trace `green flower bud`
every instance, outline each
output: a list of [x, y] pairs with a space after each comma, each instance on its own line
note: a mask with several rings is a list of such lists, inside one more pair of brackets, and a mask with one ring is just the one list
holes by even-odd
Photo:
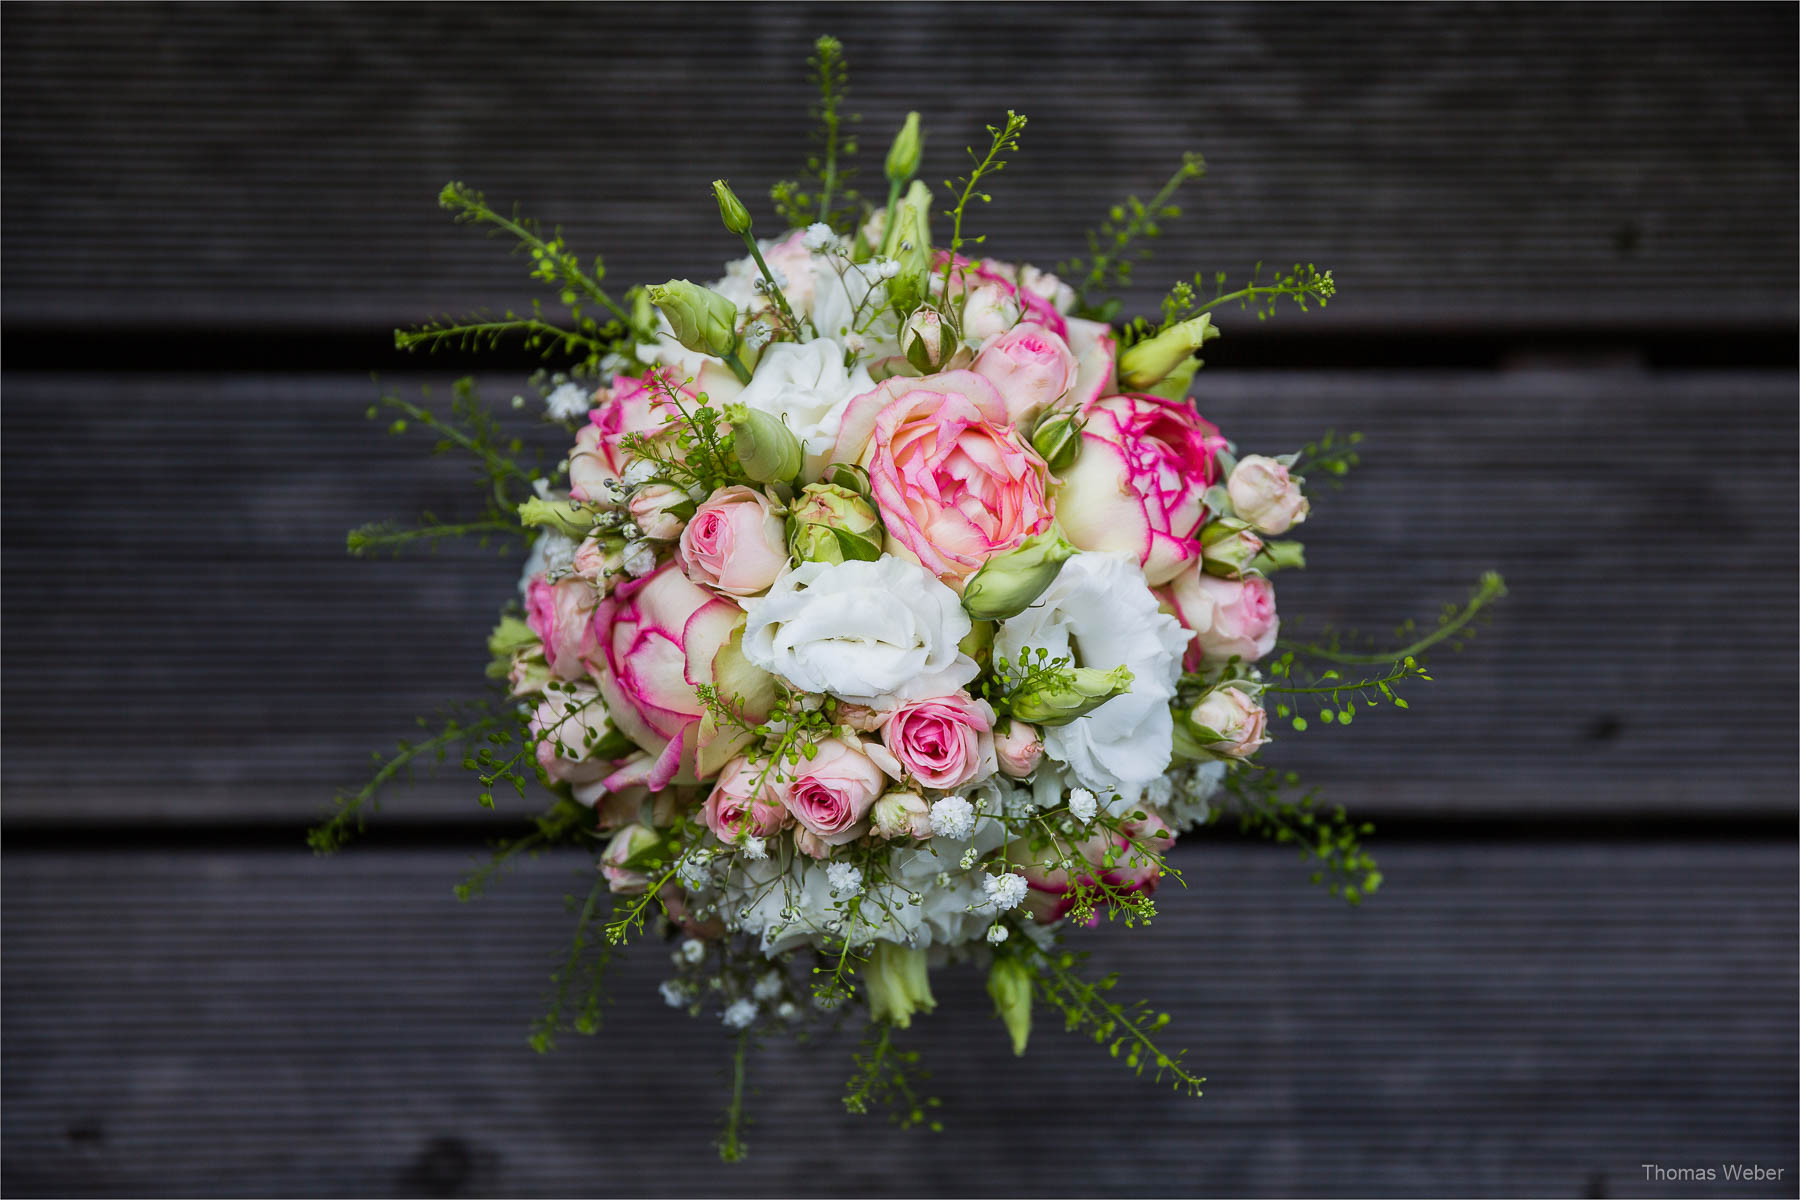
[[936, 1003], [930, 990], [925, 951], [921, 948], [906, 947], [890, 941], [876, 941], [860, 973], [865, 983], [871, 1019], [879, 1021], [884, 1020], [899, 1028], [908, 1028], [914, 1011], [934, 1011]]
[[749, 212], [724, 180], [715, 180], [712, 185], [718, 205], [722, 221], [729, 232], [741, 236], [748, 234], [751, 228], [752, 220]]
[[1120, 386], [1126, 390], [1141, 391], [1162, 381], [1179, 367], [1208, 341], [1220, 336], [1220, 331], [1212, 326], [1210, 314], [1203, 315], [1180, 323], [1129, 348], [1120, 355], [1118, 366]]
[[1081, 450], [1081, 432], [1086, 422], [1072, 410], [1047, 412], [1038, 422], [1032, 436], [1032, 444], [1053, 473], [1063, 472], [1073, 465]]
[[808, 484], [791, 507], [788, 528], [790, 550], [798, 561], [841, 563], [847, 560], [875, 561], [880, 558], [883, 535], [882, 525], [871, 503], [855, 491], [829, 483]]
[[579, 540], [587, 534], [599, 520], [602, 510], [594, 506], [567, 498], [551, 499], [534, 497], [516, 506], [521, 525], [550, 529]]
[[894, 138], [887, 156], [885, 165], [886, 177], [892, 183], [904, 185], [917, 174], [922, 152], [922, 137], [920, 127], [920, 114], [915, 110], [907, 114], [902, 127]]
[[509, 616], [502, 618], [490, 634], [487, 645], [491, 659], [505, 659], [522, 650], [536, 647], [540, 644], [537, 636], [523, 619]]
[[1067, 541], [1058, 527], [1052, 525], [1047, 531], [1027, 538], [1015, 549], [992, 557], [970, 578], [963, 592], [962, 605], [971, 617], [980, 620], [1003, 620], [1019, 614], [1029, 607], [1056, 578], [1065, 562], [1076, 553], [1076, 548]]
[[1305, 568], [1303, 543], [1289, 540], [1264, 542], [1263, 551], [1251, 562], [1251, 568], [1265, 575], [1287, 568]]
[[735, 326], [738, 314], [736, 306], [723, 295], [685, 280], [672, 280], [666, 284], [647, 288], [649, 299], [667, 316], [676, 340], [689, 350], [718, 357], [732, 353], [736, 342]]
[[1184, 399], [1189, 393], [1194, 376], [1203, 364], [1199, 358], [1190, 356], [1182, 361], [1171, 373], [1158, 383], [1146, 391], [1164, 399], [1177, 400]]
[[1031, 1016], [1033, 985], [1032, 972], [1015, 956], [997, 956], [989, 970], [987, 990], [995, 1005], [996, 1011], [1007, 1027], [1016, 1057], [1024, 1055], [1031, 1028]]
[[990, 660], [994, 638], [998, 627], [993, 621], [975, 620], [972, 624], [971, 632], [960, 641], [958, 647], [960, 652], [966, 654], [984, 669]]
[[1123, 666], [1107, 671], [1091, 668], [1069, 668], [1038, 678], [1010, 698], [1010, 712], [1016, 719], [1047, 727], [1065, 725], [1091, 712], [1109, 700], [1128, 691], [1133, 680], [1133, 673]]
[[1209, 574], [1229, 579], [1240, 579], [1265, 546], [1262, 539], [1251, 530], [1247, 523], [1233, 518], [1220, 518], [1203, 527], [1199, 538], [1202, 548], [1202, 567]]
[[844, 462], [835, 462], [828, 465], [824, 471], [820, 481], [854, 492], [865, 498], [872, 497], [872, 486], [868, 470], [854, 463]]
[[901, 281], [911, 280], [915, 285], [913, 300], [923, 298], [925, 278], [931, 269], [930, 226], [931, 192], [921, 181], [914, 179], [896, 214], [890, 217], [884, 241], [884, 251], [897, 259], [901, 267], [900, 275], [889, 285], [889, 295], [900, 299], [907, 291]]
[[733, 434], [733, 448], [741, 466], [748, 478], [763, 483], [787, 482], [795, 478], [804, 464], [804, 453], [800, 442], [780, 418], [738, 403], [724, 407], [723, 414]]

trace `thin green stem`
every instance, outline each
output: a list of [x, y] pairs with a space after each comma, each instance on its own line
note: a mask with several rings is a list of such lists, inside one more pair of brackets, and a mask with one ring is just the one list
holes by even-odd
[[775, 302], [785, 321], [801, 341], [808, 340], [800, 322], [791, 308], [783, 290], [778, 284], [772, 271], [767, 264], [752, 232], [746, 230], [742, 237], [764, 279], [768, 293]]
[[1417, 657], [1425, 651], [1460, 632], [1485, 608], [1506, 595], [1504, 580], [1499, 574], [1491, 572], [1483, 576], [1475, 594], [1456, 617], [1412, 643], [1392, 652], [1360, 654], [1348, 653], [1310, 644], [1287, 644], [1287, 648], [1327, 660], [1347, 665], [1372, 665]]

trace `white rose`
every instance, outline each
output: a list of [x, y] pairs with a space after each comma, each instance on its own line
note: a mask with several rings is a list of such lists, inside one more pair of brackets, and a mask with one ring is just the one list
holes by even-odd
[[1052, 658], [1070, 656], [1076, 665], [1109, 670], [1122, 665], [1134, 674], [1130, 690], [1069, 724], [1043, 730], [1044, 751], [1052, 759], [1066, 764], [1080, 784], [1098, 790], [1148, 782], [1168, 769], [1174, 723], [1168, 707], [1181, 673], [1181, 657], [1191, 634], [1160, 609], [1137, 564], [1121, 556], [1087, 551], [1069, 559], [1056, 579], [1031, 608], [1001, 624], [994, 642], [995, 655], [1017, 662], [1026, 647], [1043, 647]]
[[978, 666], [958, 645], [973, 629], [957, 595], [918, 564], [890, 556], [874, 561], [806, 562], [780, 576], [764, 597], [744, 602], [748, 616], [741, 647], [749, 661], [807, 692], [824, 692], [852, 702], [885, 708], [907, 700], [949, 695], [976, 677]]
[[801, 442], [807, 456], [807, 478], [816, 478], [836, 440], [844, 410], [851, 399], [875, 388], [865, 368], [849, 370], [844, 367], [842, 346], [823, 338], [804, 344], [784, 342], [769, 345], [758, 362], [752, 380], [736, 398], [737, 402], [783, 421]]

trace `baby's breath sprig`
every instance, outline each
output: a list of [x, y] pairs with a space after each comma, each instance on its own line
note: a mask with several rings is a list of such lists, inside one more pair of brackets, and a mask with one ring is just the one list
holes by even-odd
[[1317, 789], [1309, 789], [1297, 799], [1285, 799], [1282, 791], [1297, 789], [1301, 780], [1295, 772], [1229, 772], [1223, 785], [1232, 802], [1214, 809], [1209, 819], [1216, 822], [1229, 813], [1237, 817], [1240, 831], [1258, 835], [1280, 844], [1295, 845], [1303, 861], [1314, 864], [1309, 881], [1326, 886], [1329, 893], [1353, 905], [1376, 892], [1384, 879], [1375, 859], [1365, 849], [1361, 840], [1375, 832], [1372, 823], [1354, 821], [1340, 804], [1320, 809]]
[[855, 1070], [846, 1084], [843, 1102], [846, 1111], [859, 1115], [867, 1113], [872, 1106], [889, 1108], [891, 1121], [903, 1130], [924, 1125], [933, 1132], [941, 1132], [943, 1123], [930, 1113], [942, 1105], [938, 1097], [921, 1095], [922, 1085], [930, 1080], [930, 1073], [919, 1069], [919, 1052], [902, 1050], [893, 1043], [893, 1027], [887, 1022], [873, 1021], [866, 1027], [862, 1041], [852, 1057]]
[[[605, 880], [595, 880], [580, 908], [570, 945], [560, 965], [552, 973], [547, 1012], [534, 1023], [529, 1039], [532, 1049], [542, 1054], [553, 1050], [557, 1034], [569, 1030], [589, 1037], [600, 1028], [600, 1013], [607, 999], [603, 983], [611, 952], [608, 941], [600, 937], [596, 925], [606, 911], [608, 890]], [[574, 896], [565, 897], [571, 910], [576, 906]]]
[[1185, 181], [1204, 176], [1204, 161], [1198, 153], [1187, 152], [1171, 177], [1147, 204], [1133, 194], [1111, 208], [1098, 229], [1089, 229], [1085, 235], [1090, 254], [1058, 264], [1058, 271], [1075, 283], [1081, 315], [1109, 322], [1116, 321], [1121, 303], [1106, 293], [1131, 286], [1134, 263], [1150, 258], [1151, 250], [1136, 243], [1152, 240], [1161, 235], [1161, 222], [1181, 216], [1181, 209], [1170, 202]]
[[1066, 1030], [1086, 1032], [1097, 1044], [1106, 1045], [1111, 1056], [1122, 1059], [1139, 1076], [1149, 1069], [1158, 1083], [1167, 1078], [1174, 1089], [1199, 1097], [1206, 1078], [1191, 1074], [1182, 1063], [1186, 1051], [1169, 1054], [1161, 1049], [1152, 1036], [1168, 1026], [1171, 1019], [1167, 1012], [1156, 1012], [1144, 1001], [1123, 1006], [1107, 997], [1118, 981], [1113, 973], [1093, 982], [1076, 973], [1085, 956], [1057, 949], [1039, 950], [1034, 947], [1022, 957], [1032, 969], [1037, 995], [1064, 1013]]

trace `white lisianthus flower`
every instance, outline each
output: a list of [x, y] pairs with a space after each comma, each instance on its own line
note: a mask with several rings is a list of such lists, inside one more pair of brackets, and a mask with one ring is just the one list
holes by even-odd
[[780, 576], [764, 597], [746, 600], [747, 621], [742, 638], [742, 653], [752, 664], [780, 677], [797, 689], [885, 709], [903, 701], [950, 695], [976, 677], [978, 665], [958, 647], [973, 627], [956, 594], [917, 564], [891, 556], [875, 561], [805, 562]]
[[845, 344], [860, 335], [868, 352], [875, 357], [899, 352], [898, 322], [888, 309], [886, 293], [887, 279], [892, 276], [877, 262], [854, 264], [841, 257], [820, 255], [813, 259], [814, 288], [810, 313], [814, 328], [822, 338]]
[[802, 444], [807, 456], [807, 478], [816, 478], [836, 440], [845, 407], [851, 399], [872, 390], [875, 386], [866, 369], [849, 370], [844, 366], [842, 346], [823, 337], [804, 344], [785, 342], [770, 345], [758, 362], [752, 380], [736, 398], [736, 402], [782, 420]]
[[1072, 557], [1033, 606], [1002, 623], [995, 637], [994, 653], [1017, 663], [1027, 648], [1044, 648], [1052, 658], [1070, 656], [1075, 665], [1106, 669], [1123, 665], [1134, 675], [1130, 690], [1069, 724], [1042, 731], [1046, 755], [1067, 765], [1079, 784], [1101, 790], [1147, 782], [1163, 774], [1170, 763], [1173, 723], [1168, 707], [1181, 673], [1181, 657], [1191, 634], [1174, 618], [1161, 611], [1137, 564], [1120, 555], [1085, 551]]

